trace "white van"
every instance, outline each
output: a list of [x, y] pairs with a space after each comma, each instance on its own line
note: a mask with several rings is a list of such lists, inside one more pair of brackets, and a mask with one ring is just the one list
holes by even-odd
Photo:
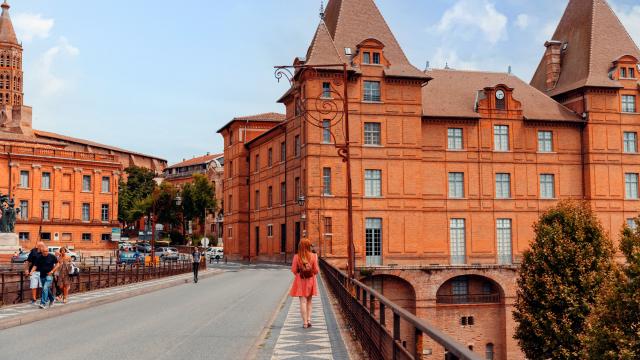
[[224, 257], [224, 249], [221, 247], [208, 247], [205, 253], [205, 257], [208, 259], [218, 260], [222, 260]]
[[[73, 261], [77, 261], [75, 260], [79, 259], [79, 255], [73, 251], [67, 248], [68, 250], [68, 257], [69, 255], [72, 260]], [[55, 254], [56, 252], [60, 250], [61, 247], [59, 246], [48, 246], [48, 249], [51, 254]]]

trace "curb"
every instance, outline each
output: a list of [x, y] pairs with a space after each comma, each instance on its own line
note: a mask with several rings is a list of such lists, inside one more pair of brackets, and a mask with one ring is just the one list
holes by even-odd
[[[14, 318], [9, 318], [5, 320], [0, 320], [0, 330], [3, 330], [47, 319], [97, 306], [115, 302], [121, 300], [146, 294], [178, 285], [189, 283], [193, 280], [191, 277], [182, 277], [184, 275], [176, 275], [181, 277], [160, 284], [132, 290], [117, 294], [109, 295], [98, 299], [90, 300], [76, 304], [72, 304], [60, 305], [44, 311], [38, 311], [26, 314], [23, 316], [18, 315]], [[225, 272], [221, 270], [210, 270], [199, 274], [199, 279], [202, 280]]]
[[271, 317], [265, 325], [263, 329], [259, 335], [256, 341], [252, 346], [246, 356], [247, 359], [256, 360], [261, 356], [264, 351], [263, 344], [264, 346], [267, 340], [267, 336], [272, 330], [278, 316], [286, 309], [288, 309], [287, 302], [289, 299], [290, 285], [283, 295], [282, 299], [279, 302]]

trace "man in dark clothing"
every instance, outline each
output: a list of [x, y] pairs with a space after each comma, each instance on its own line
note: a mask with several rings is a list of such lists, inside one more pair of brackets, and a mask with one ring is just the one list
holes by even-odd
[[192, 267], [193, 265], [194, 283], [198, 283], [198, 271], [200, 264], [200, 262], [202, 255], [198, 247], [195, 247], [193, 252], [192, 254], [193, 260]]
[[42, 296], [40, 306], [43, 310], [49, 301], [49, 307], [53, 306], [55, 298], [51, 290], [51, 285], [53, 281], [53, 274], [59, 265], [57, 259], [53, 254], [49, 253], [47, 246], [42, 246], [40, 250], [41, 254], [35, 261], [35, 266], [31, 271], [32, 273], [37, 270], [40, 274], [40, 278], [42, 285]]
[[42, 287], [42, 284], [40, 280], [40, 275], [37, 271], [32, 273], [31, 271], [34, 266], [36, 260], [41, 254], [40, 249], [45, 246], [43, 242], [38, 242], [35, 247], [30, 252], [25, 263], [25, 267], [24, 271], [26, 276], [30, 276], [30, 286], [32, 298], [31, 304], [36, 306], [37, 293], [37, 289]]

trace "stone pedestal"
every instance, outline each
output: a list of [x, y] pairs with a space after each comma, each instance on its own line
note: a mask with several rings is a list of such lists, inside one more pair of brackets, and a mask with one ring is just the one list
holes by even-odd
[[19, 244], [19, 239], [17, 234], [13, 233], [0, 233], [0, 255], [12, 255], [17, 252], [20, 247]]

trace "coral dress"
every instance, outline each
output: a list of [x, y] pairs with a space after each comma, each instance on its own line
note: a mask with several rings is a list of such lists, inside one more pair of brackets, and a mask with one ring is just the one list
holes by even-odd
[[295, 277], [292, 286], [290, 293], [290, 296], [295, 297], [302, 297], [317, 296], [318, 292], [316, 275], [319, 273], [317, 254], [312, 254], [310, 261], [310, 265], [312, 266], [314, 274], [311, 278], [302, 279], [299, 273], [299, 269], [302, 267], [302, 263], [297, 254], [293, 258], [291, 270]]

